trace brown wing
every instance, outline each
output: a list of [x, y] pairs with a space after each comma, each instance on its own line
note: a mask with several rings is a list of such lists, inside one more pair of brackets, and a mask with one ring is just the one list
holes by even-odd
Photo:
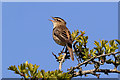
[[54, 29], [53, 33], [54, 32], [53, 34], [57, 37], [63, 42], [70, 43], [72, 44], [71, 36], [70, 32], [66, 26], [62, 26], [62, 25], [55, 28]]

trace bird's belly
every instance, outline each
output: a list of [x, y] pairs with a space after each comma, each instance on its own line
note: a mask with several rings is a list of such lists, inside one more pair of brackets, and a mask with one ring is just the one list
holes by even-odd
[[59, 38], [54, 35], [53, 34], [53, 38], [56, 43], [62, 46], [65, 46], [66, 44], [66, 43], [61, 41]]

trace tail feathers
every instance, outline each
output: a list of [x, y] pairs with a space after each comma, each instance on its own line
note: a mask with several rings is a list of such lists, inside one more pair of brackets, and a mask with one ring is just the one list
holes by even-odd
[[72, 48], [68, 46], [70, 45], [67, 45], [67, 47], [67, 48], [70, 54], [70, 56], [72, 60], [73, 61], [74, 61], [74, 57]]

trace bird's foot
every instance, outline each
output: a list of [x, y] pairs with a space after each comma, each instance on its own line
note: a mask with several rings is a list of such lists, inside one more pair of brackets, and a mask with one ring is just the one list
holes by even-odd
[[63, 53], [58, 53], [58, 55], [61, 55]]

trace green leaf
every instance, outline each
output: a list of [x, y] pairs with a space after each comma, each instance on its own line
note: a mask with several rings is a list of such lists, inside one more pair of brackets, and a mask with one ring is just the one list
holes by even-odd
[[25, 78], [29, 78], [29, 76], [25, 76]]
[[25, 73], [28, 75], [26, 76], [30, 76], [28, 69], [27, 68]]
[[56, 76], [58, 76], [58, 78], [62, 78], [62, 73], [60, 73]]
[[88, 57], [84, 56], [82, 57], [85, 59]]
[[38, 72], [37, 77], [39, 78], [43, 78], [43, 76], [41, 72], [40, 71], [39, 69]]
[[96, 51], [95, 49], [92, 53], [93, 57], [97, 55], [95, 53]]
[[85, 38], [87, 41], [88, 37], [88, 36], [86, 36]]
[[104, 46], [103, 41], [104, 40], [100, 40], [101, 46], [102, 48]]
[[90, 52], [91, 54], [93, 51], [93, 49], [91, 49]]
[[20, 67], [21, 65], [21, 70], [23, 70], [23, 65], [21, 63]]
[[21, 66], [18, 65], [18, 68], [21, 73]]
[[112, 47], [115, 43], [115, 41], [114, 40], [110, 40], [109, 42]]
[[85, 32], [86, 31], [80, 31], [82, 35], [83, 34], [84, 36]]
[[36, 73], [37, 69], [37, 67], [35, 63], [33, 70], [33, 74]]
[[94, 44], [97, 46], [99, 46], [99, 42], [95, 41], [94, 40]]
[[107, 51], [110, 47], [109, 44], [105, 44], [105, 48]]
[[102, 40], [102, 47], [105, 47], [105, 44], [109, 42], [106, 40]]
[[112, 50], [108, 49], [108, 53], [112, 52], [110, 51]]
[[23, 67], [24, 70], [26, 68], [26, 64], [24, 62], [22, 67]]
[[28, 66], [28, 61], [26, 61], [25, 64], [25, 66]]
[[36, 77], [38, 73], [34, 73], [33, 76], [34, 79]]
[[13, 70], [16, 71], [17, 69], [17, 68], [14, 64]]
[[83, 47], [76, 45], [77, 48], [80, 49]]
[[77, 42], [81, 43], [81, 46], [83, 44], [82, 40], [81, 41], [80, 39], [75, 41], [79, 41]]
[[[82, 41], [84, 41], [84, 39], [82, 35], [81, 37]], [[84, 43], [85, 42], [83, 42], [83, 43]]]
[[72, 32], [72, 34], [71, 34], [73, 41], [79, 33], [78, 29], [77, 31]]
[[25, 69], [20, 72], [25, 73], [26, 73], [26, 69]]
[[45, 72], [42, 68], [41, 72], [44, 77], [45, 73]]
[[105, 39], [105, 44], [108, 43], [107, 39], [106, 41]]
[[33, 64], [29, 63], [28, 65], [28, 69], [31, 71], [33, 71]]
[[115, 39], [118, 44], [120, 45], [120, 40], [116, 39]]

